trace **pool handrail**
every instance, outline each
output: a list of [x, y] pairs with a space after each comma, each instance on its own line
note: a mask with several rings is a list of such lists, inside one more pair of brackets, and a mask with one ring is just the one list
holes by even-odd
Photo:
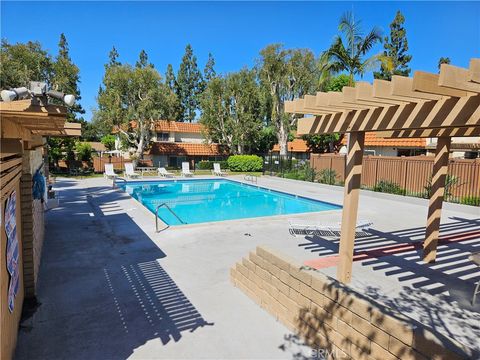
[[253, 174], [245, 174], [244, 176], [244, 180], [247, 181], [249, 181], [256, 184], [258, 183], [258, 176]]
[[112, 186], [114, 189], [116, 186], [116, 180], [120, 180], [126, 182], [124, 183], [128, 183], [128, 182], [125, 178], [117, 177], [113, 179]]
[[156, 207], [155, 216], [155, 220], [156, 230], [157, 234], [159, 232], [158, 225], [158, 210], [163, 206], [164, 206], [183, 224], [187, 224], [187, 223], [180, 219], [180, 217], [170, 208], [168, 204], [164, 202]]

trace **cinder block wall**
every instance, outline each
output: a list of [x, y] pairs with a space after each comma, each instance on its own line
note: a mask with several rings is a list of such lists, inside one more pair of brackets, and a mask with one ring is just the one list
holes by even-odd
[[33, 176], [36, 170], [42, 165], [43, 159], [42, 148], [29, 151], [24, 151], [23, 162], [23, 173], [21, 179], [21, 196], [22, 218], [22, 241], [24, 252], [24, 273], [25, 297], [34, 297], [35, 295], [38, 274], [45, 231], [44, 218], [44, 206], [40, 199], [33, 199], [32, 189], [33, 187]]
[[230, 274], [232, 283], [240, 289], [275, 318], [301, 337], [314, 349], [328, 358], [381, 360], [400, 359], [462, 359], [471, 358], [469, 351], [460, 344], [439, 334], [435, 333], [413, 320], [373, 301], [317, 271], [308, 269], [286, 256], [266, 247], [257, 247], [256, 252], [252, 252], [233, 267]]

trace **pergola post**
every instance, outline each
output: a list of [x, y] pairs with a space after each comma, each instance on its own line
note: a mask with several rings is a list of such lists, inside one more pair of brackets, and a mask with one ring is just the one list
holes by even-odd
[[349, 283], [351, 279], [355, 235], [359, 197], [361, 182], [362, 163], [364, 148], [365, 132], [353, 132], [349, 134], [348, 151], [346, 161], [346, 167], [342, 216], [341, 234], [339, 252], [339, 264], [337, 270], [337, 279], [344, 283]]
[[428, 263], [435, 262], [437, 250], [437, 246], [439, 235], [439, 230], [441, 218], [441, 213], [445, 190], [445, 185], [448, 168], [449, 154], [451, 143], [451, 137], [439, 137], [437, 141], [431, 184], [431, 195], [429, 203], [425, 240], [423, 246], [423, 255], [424, 261]]

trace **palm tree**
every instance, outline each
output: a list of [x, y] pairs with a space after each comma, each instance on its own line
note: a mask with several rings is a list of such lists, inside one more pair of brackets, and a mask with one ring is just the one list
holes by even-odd
[[382, 41], [382, 31], [377, 27], [373, 27], [371, 31], [364, 37], [360, 27], [361, 22], [355, 20], [353, 13], [347, 11], [340, 19], [338, 30], [342, 33], [336, 36], [331, 46], [322, 56], [328, 60], [331, 70], [335, 72], [346, 71], [349, 75], [351, 87], [354, 83], [354, 76], [359, 74], [362, 78], [366, 71], [371, 70], [382, 61], [388, 66], [388, 59], [381, 55], [375, 55], [365, 58], [366, 54], [370, 51], [375, 44]]

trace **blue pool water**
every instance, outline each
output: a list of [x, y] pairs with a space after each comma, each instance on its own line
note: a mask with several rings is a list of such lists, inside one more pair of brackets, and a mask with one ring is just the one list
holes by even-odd
[[[340, 209], [341, 206], [296, 196], [224, 179], [218, 180], [180, 180], [149, 182], [135, 182], [127, 183], [121, 186], [124, 190], [154, 213], [158, 205], [165, 203], [175, 212], [182, 221], [188, 224], [277, 215], [324, 211]], [[159, 210], [159, 217], [169, 225], [181, 225], [181, 222], [163, 206]]]

